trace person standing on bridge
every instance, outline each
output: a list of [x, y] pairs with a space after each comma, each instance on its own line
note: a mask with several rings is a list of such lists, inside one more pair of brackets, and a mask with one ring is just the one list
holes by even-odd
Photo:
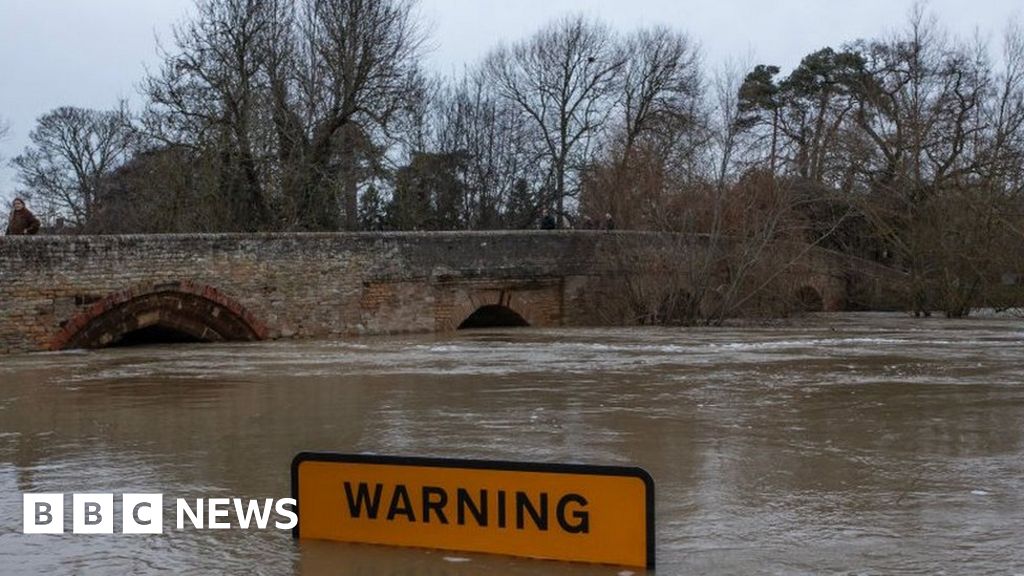
[[542, 216], [541, 223], [541, 230], [555, 230], [557, 227], [557, 221], [555, 217], [549, 209], [545, 209]]
[[28, 210], [23, 199], [17, 197], [13, 203], [13, 208], [9, 217], [8, 225], [6, 231], [6, 235], [10, 236], [19, 235], [34, 235], [38, 233], [41, 225], [39, 220], [32, 212]]

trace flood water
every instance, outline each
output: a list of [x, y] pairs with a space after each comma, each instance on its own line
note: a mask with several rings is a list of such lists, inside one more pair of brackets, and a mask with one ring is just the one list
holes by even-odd
[[174, 508], [166, 510], [163, 536], [21, 535], [22, 492], [164, 493], [165, 499], [210, 497], [287, 498], [293, 455], [306, 450], [415, 456], [640, 466], [657, 482], [657, 574], [984, 574], [1024, 574], [1024, 320], [988, 318], [956, 322], [871, 314], [810, 317], [780, 326], [713, 330], [678, 329], [524, 330], [463, 332], [453, 336], [375, 338], [337, 342], [285, 342], [248, 345], [179, 345], [0, 358], [0, 574], [289, 574], [314, 575], [623, 574], [623, 568], [571, 565], [465, 554], [293, 541], [288, 532], [173, 530]]

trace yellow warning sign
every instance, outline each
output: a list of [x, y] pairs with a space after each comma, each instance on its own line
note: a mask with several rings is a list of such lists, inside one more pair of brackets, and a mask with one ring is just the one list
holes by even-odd
[[299, 522], [293, 533], [296, 538], [501, 554], [532, 558], [654, 568], [654, 491], [652, 478], [642, 469], [631, 468], [492, 462], [305, 453], [296, 456], [292, 468], [292, 491], [297, 504]]

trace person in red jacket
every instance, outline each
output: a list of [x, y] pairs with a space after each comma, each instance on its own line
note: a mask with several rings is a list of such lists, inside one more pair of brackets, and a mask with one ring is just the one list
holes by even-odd
[[13, 209], [10, 215], [6, 231], [6, 235], [10, 236], [15, 235], [34, 235], [38, 233], [40, 229], [40, 221], [32, 212], [27, 209], [24, 201], [20, 198], [16, 198], [13, 203]]

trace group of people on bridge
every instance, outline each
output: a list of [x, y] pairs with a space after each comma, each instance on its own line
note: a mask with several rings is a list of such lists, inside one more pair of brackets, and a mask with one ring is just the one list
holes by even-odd
[[578, 226], [574, 226], [564, 215], [561, 219], [561, 224], [552, 211], [544, 210], [539, 227], [543, 230], [570, 229], [595, 230], [614, 230], [615, 226], [613, 218], [610, 213], [606, 213], [602, 221], [596, 222], [589, 216], [584, 216]]

